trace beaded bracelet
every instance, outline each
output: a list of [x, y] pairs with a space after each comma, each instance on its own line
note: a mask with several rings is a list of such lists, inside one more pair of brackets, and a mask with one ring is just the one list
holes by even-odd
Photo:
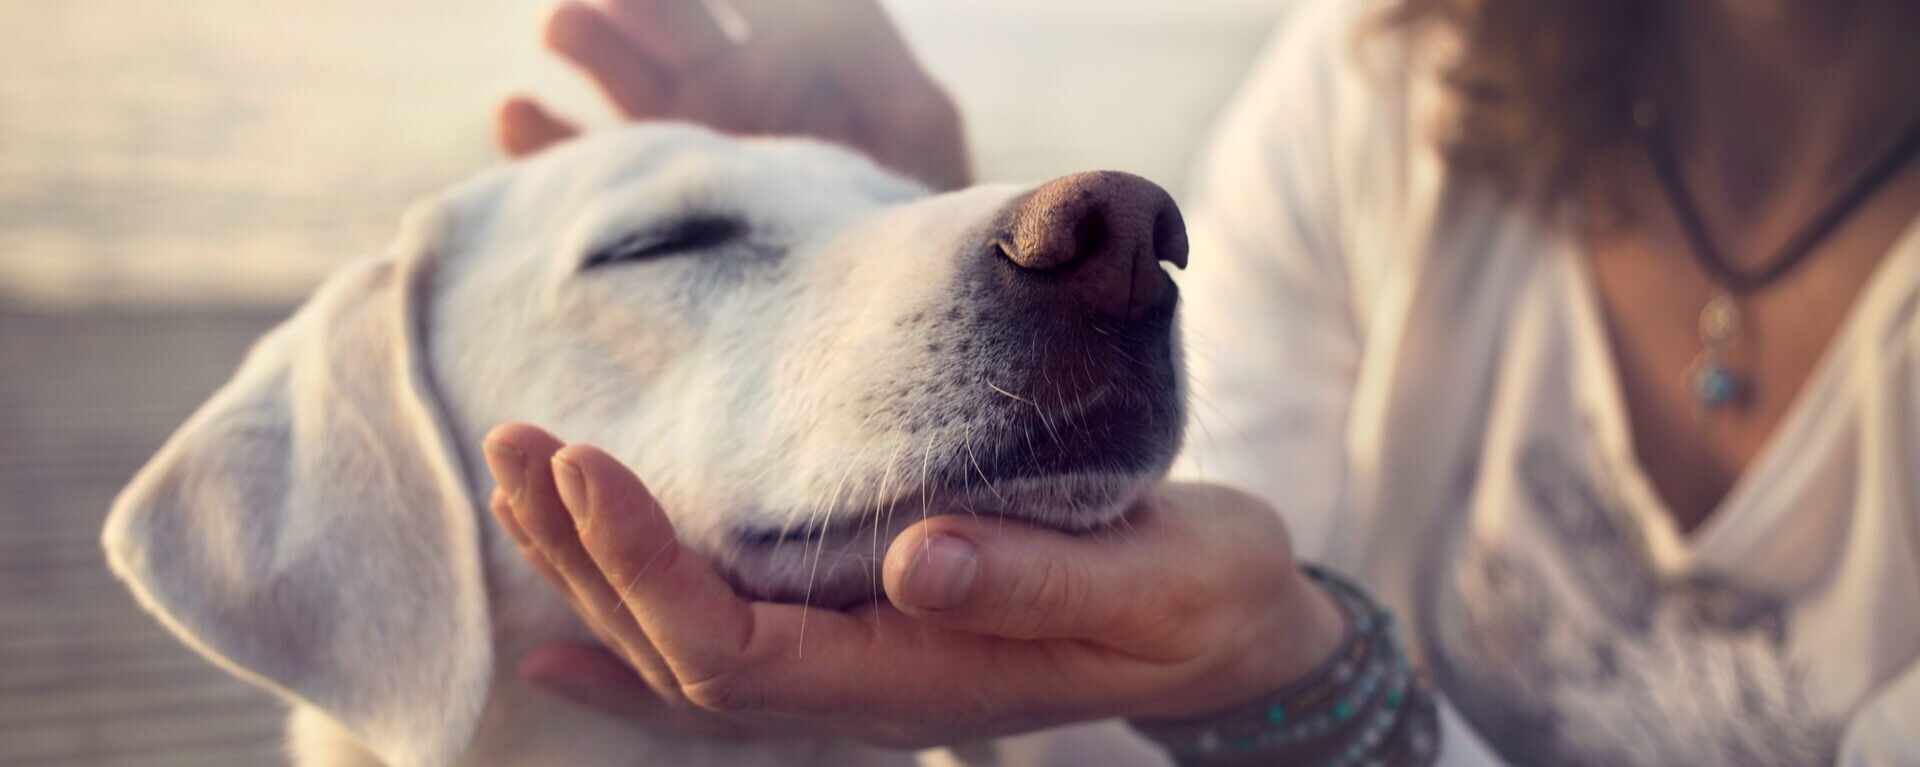
[[1333, 657], [1302, 679], [1247, 706], [1205, 720], [1181, 723], [1135, 724], [1136, 729], [1162, 746], [1181, 764], [1198, 765], [1270, 754], [1292, 763], [1346, 767], [1373, 765], [1430, 764], [1437, 753], [1437, 711], [1425, 686], [1409, 666], [1396, 634], [1392, 614], [1376, 605], [1355, 583], [1322, 568], [1307, 566], [1302, 569], [1332, 597], [1346, 621], [1347, 629]]

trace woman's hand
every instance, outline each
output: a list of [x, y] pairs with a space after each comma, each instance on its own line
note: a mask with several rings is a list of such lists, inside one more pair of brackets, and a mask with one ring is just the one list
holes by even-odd
[[[600, 0], [564, 3], [551, 13], [544, 32], [547, 45], [591, 76], [625, 119], [682, 119], [736, 134], [798, 134], [829, 140], [863, 151], [885, 165], [922, 181], [936, 190], [958, 188], [971, 180], [959, 115], [950, 99], [921, 68], [875, 0]], [[577, 129], [529, 98], [514, 98], [501, 105], [497, 117], [498, 142], [513, 156], [528, 155], [575, 134]]]
[[620, 660], [575, 644], [544, 648], [522, 660], [521, 678], [534, 687], [610, 713], [711, 731], [731, 726], [821, 729], [882, 745], [923, 746], [1098, 718], [1178, 719], [1203, 715], [1256, 698], [1300, 677], [1329, 657], [1345, 630], [1336, 607], [1296, 569], [1285, 529], [1271, 510], [1242, 494], [1214, 486], [1169, 485], [1144, 502], [1121, 530], [1074, 536], [998, 519], [953, 515], [924, 520], [896, 537], [885, 556], [884, 584], [889, 603], [840, 612], [742, 599], [698, 553], [677, 544], [669, 522], [637, 477], [594, 447], [568, 446], [530, 425], [507, 425], [488, 435], [487, 456], [498, 485], [492, 510], [535, 567], [555, 585]]

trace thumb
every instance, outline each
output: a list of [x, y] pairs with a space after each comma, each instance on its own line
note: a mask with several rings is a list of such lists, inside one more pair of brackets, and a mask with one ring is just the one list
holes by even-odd
[[883, 586], [894, 605], [908, 615], [954, 629], [1018, 639], [1073, 638], [1095, 639], [1123, 635], [1161, 608], [1170, 588], [1164, 577], [1153, 574], [1166, 559], [1161, 551], [1163, 535], [1074, 535], [1003, 519], [950, 515], [928, 519], [900, 533], [890, 547], [883, 568]]

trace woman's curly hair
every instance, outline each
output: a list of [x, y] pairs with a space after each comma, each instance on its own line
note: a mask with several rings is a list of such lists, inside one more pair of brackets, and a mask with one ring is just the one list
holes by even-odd
[[1491, 180], [1505, 191], [1554, 209], [1585, 193], [1599, 179], [1595, 169], [1609, 153], [1633, 138], [1631, 111], [1637, 96], [1656, 0], [1386, 0], [1376, 29], [1408, 36], [1441, 33], [1452, 43], [1442, 82], [1452, 95], [1453, 111], [1445, 115], [1441, 138], [1444, 154], [1455, 169]]

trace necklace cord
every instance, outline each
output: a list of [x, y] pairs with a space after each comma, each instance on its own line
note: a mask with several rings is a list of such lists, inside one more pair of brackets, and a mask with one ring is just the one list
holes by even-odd
[[1802, 262], [1823, 240], [1920, 153], [1920, 119], [1915, 120], [1852, 184], [1783, 244], [1774, 256], [1754, 271], [1745, 271], [1726, 261], [1718, 251], [1688, 190], [1675, 151], [1659, 116], [1637, 121], [1645, 148], [1668, 199], [1691, 245], [1690, 251], [1703, 268], [1728, 291], [1737, 294], [1748, 294], [1776, 281]]

